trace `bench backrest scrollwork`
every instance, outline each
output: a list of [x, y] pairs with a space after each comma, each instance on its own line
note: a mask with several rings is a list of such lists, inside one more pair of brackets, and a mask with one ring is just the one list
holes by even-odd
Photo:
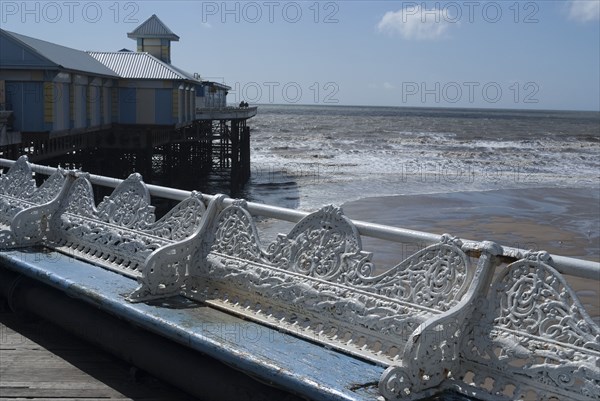
[[33, 192], [37, 189], [35, 180], [26, 156], [22, 156], [9, 168], [8, 172], [0, 176], [0, 192], [3, 197], [11, 197], [19, 199], [26, 199], [30, 197]]
[[52, 215], [59, 208], [60, 200], [64, 196], [75, 177], [74, 173], [59, 168], [37, 188], [31, 168], [26, 156], [21, 156], [11, 167], [7, 173], [0, 176], [0, 225], [2, 229], [0, 233], [0, 249], [4, 249], [42, 244], [48, 234], [48, 222]]
[[155, 252], [165, 247], [183, 240], [196, 232], [205, 212], [205, 207], [200, 194], [196, 193], [181, 202], [158, 221], [155, 221], [154, 207], [150, 203], [150, 196], [146, 186], [139, 174], [134, 173], [116, 187], [110, 196], [104, 198], [96, 208], [91, 184], [87, 176], [82, 176], [74, 182], [51, 223], [51, 236], [49, 246], [67, 254], [90, 261], [130, 277], [139, 278], [148, 258]]
[[555, 400], [600, 400], [600, 329], [589, 316], [573, 291], [561, 274], [552, 267], [549, 255], [544, 252], [533, 252], [507, 266], [492, 284], [488, 296], [480, 300], [478, 309], [470, 321], [468, 335], [464, 338], [461, 376], [480, 392], [483, 400], [494, 396], [503, 400], [516, 399]]
[[186, 294], [209, 304], [314, 340], [322, 341], [333, 347], [378, 363], [389, 364], [399, 358], [405, 341], [422, 322], [453, 307], [466, 291], [474, 272], [468, 258], [460, 248], [460, 242], [444, 235], [442, 242], [423, 249], [383, 274], [375, 275], [370, 253], [363, 251], [360, 236], [352, 222], [344, 216], [340, 208], [327, 206], [305, 217], [286, 235], [279, 235], [275, 241], [266, 247], [262, 245], [254, 222], [243, 201], [238, 201], [223, 210], [215, 220], [211, 251], [208, 255], [206, 263], [198, 262], [190, 277], [192, 284]]

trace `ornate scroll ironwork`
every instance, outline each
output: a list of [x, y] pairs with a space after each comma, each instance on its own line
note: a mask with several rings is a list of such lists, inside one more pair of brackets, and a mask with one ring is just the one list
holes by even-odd
[[458, 371], [462, 352], [461, 347], [465, 327], [470, 319], [479, 299], [483, 297], [487, 292], [497, 261], [496, 256], [502, 254], [502, 247], [492, 242], [482, 242], [479, 250], [480, 256], [477, 268], [467, 291], [458, 303], [452, 308], [423, 322], [412, 334], [405, 345], [401, 360], [387, 369], [382, 376], [379, 383], [380, 392], [388, 400], [419, 400], [426, 396], [431, 395], [445, 386], [454, 373]]
[[59, 169], [41, 184], [43, 185], [37, 188], [26, 156], [21, 156], [13, 165], [8, 172], [0, 177], [0, 225], [4, 228], [0, 233], [0, 249], [26, 246], [41, 243], [47, 235], [47, 222], [58, 208], [60, 199], [66, 192], [73, 178], [73, 173]]
[[36, 189], [36, 185], [32, 175], [32, 171], [29, 165], [27, 156], [23, 155], [17, 159], [17, 160], [9, 169], [7, 173], [0, 176], [0, 188], [4, 196], [9, 196], [19, 198], [25, 198], [30, 196]]
[[6, 228], [9, 228], [12, 220], [17, 213], [25, 207], [24, 200], [30, 197], [32, 193], [36, 190], [36, 185], [26, 156], [21, 156], [11, 167], [7, 173], [0, 176], [0, 224]]
[[186, 294], [210, 304], [294, 333], [300, 336], [322, 341], [333, 347], [378, 363], [388, 364], [400, 358], [403, 344], [417, 327], [428, 318], [447, 310], [457, 303], [466, 290], [473, 272], [468, 259], [460, 248], [460, 242], [446, 235], [442, 242], [425, 248], [385, 273], [375, 277], [370, 253], [362, 251], [360, 236], [351, 221], [344, 217], [340, 208], [328, 206], [304, 218], [286, 235], [281, 235], [265, 249], [261, 245], [252, 217], [241, 200], [219, 213], [214, 230], [214, 241], [206, 263], [198, 263], [190, 276], [194, 284], [188, 286]]
[[487, 300], [483, 300], [473, 318], [463, 345], [464, 359], [460, 376], [464, 382], [459, 387], [476, 387], [478, 395], [483, 399], [496, 399], [500, 400], [532, 398], [536, 400], [600, 400], [600, 329], [587, 314], [574, 293], [560, 273], [552, 267], [549, 255], [545, 252], [529, 253], [525, 258], [511, 264], [497, 277], [490, 290]]
[[183, 201], [146, 231], [155, 235], [167, 237], [174, 242], [164, 247], [156, 250], [147, 257], [141, 270], [141, 274], [138, 278], [140, 286], [126, 298], [131, 302], [140, 302], [177, 295], [185, 288], [187, 280], [196, 263], [203, 263], [206, 259], [210, 246], [206, 241], [210, 236], [209, 229], [212, 225], [214, 216], [216, 216], [217, 210], [225, 195], [216, 196], [205, 210], [199, 193], [194, 192], [191, 197]]
[[51, 246], [67, 254], [84, 259], [131, 277], [140, 277], [142, 268], [151, 254], [155, 258], [161, 249], [178, 242], [194, 233], [200, 224], [205, 208], [199, 193], [195, 193], [189, 198], [183, 201], [161, 219], [155, 222], [154, 207], [150, 205], [150, 198], [147, 188], [139, 174], [132, 174], [96, 207], [94, 201], [91, 183], [86, 176], [79, 177], [72, 185], [56, 216], [51, 222]]

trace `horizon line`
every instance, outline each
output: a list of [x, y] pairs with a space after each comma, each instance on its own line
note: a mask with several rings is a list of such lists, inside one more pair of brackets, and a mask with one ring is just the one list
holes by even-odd
[[388, 105], [376, 105], [354, 104], [342, 104], [308, 103], [250, 103], [250, 106], [288, 106], [292, 107], [296, 106], [309, 107], [311, 106], [316, 107], [361, 107], [384, 108], [420, 109], [460, 110], [475, 110], [516, 111], [525, 112], [523, 111], [538, 112], [575, 112], [600, 113], [600, 109], [555, 109], [533, 108], [523, 108], [481, 107], [470, 107], [422, 106], [410, 106]]

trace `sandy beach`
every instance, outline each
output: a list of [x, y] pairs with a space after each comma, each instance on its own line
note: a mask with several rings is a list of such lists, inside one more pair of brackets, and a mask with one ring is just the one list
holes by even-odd
[[[596, 261], [600, 261], [600, 189], [537, 188], [533, 189], [511, 189], [487, 191], [446, 193], [366, 198], [343, 205], [345, 214], [353, 219], [436, 233], [446, 233], [466, 239], [495, 241], [503, 245], [535, 250], [544, 250], [550, 253]], [[404, 245], [363, 237], [363, 249], [374, 253], [374, 262], [381, 267], [390, 267], [419, 249], [417, 245]], [[596, 321], [600, 322], [600, 281], [586, 280], [573, 277], [567, 277], [588, 312]]]

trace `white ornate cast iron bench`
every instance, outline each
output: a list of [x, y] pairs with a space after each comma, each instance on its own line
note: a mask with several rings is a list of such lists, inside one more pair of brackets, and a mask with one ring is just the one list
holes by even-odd
[[[96, 207], [91, 183], [88, 176], [83, 174], [75, 180], [50, 221], [50, 233], [46, 242], [46, 246], [60, 252], [92, 263], [132, 278], [139, 278], [144, 267], [151, 270], [158, 264], [164, 269], [184, 272], [189, 269], [191, 244], [203, 233], [207, 211], [199, 193], [194, 192], [157, 221], [147, 187], [140, 174], [134, 173], [116, 187], [110, 196], [104, 198]], [[170, 276], [171, 280], [177, 282], [178, 277]]]
[[[600, 329], [590, 318], [548, 254], [524, 253], [489, 242], [477, 242], [430, 234], [427, 246], [383, 273], [371, 262], [372, 254], [363, 250], [359, 223], [346, 218], [341, 209], [330, 205], [297, 219], [294, 227], [267, 246], [262, 244], [256, 224], [256, 206], [245, 201], [193, 193], [156, 222], [148, 188], [137, 173], [130, 176], [96, 207], [89, 176], [80, 173], [50, 216], [43, 243], [50, 251], [69, 256], [63, 263], [25, 260], [28, 254], [17, 251], [0, 253], [0, 259], [23, 272], [143, 327], [217, 359], [264, 382], [309, 399], [336, 400], [417, 400], [447, 392], [475, 399], [494, 401], [522, 400], [577, 401], [600, 400]], [[588, 278], [600, 279], [598, 265], [585, 271]], [[299, 212], [272, 209], [274, 214], [299, 216]]]
[[600, 400], [600, 329], [592, 320], [562, 275], [553, 267], [550, 255], [543, 251], [524, 254], [523, 258], [505, 267], [495, 279], [487, 292], [483, 293], [477, 307], [468, 323], [461, 346], [461, 356], [458, 371], [463, 383], [455, 385], [470, 394], [482, 399], [527, 399], [545, 401], [580, 400]]
[[[210, 244], [210, 252], [197, 253], [185, 280], [174, 274], [181, 286], [168, 285], [174, 292], [209, 305], [387, 368], [378, 382], [379, 393], [387, 400], [419, 400], [446, 390], [483, 400], [600, 400], [600, 330], [587, 314], [561, 275], [550, 266], [550, 258], [545, 252], [526, 254], [521, 259], [503, 268], [492, 283], [495, 268], [501, 263], [504, 248], [490, 241], [467, 246], [457, 239], [444, 234], [440, 243], [428, 246], [386, 272], [376, 276], [370, 253], [363, 251], [358, 230], [339, 208], [328, 206], [303, 218], [291, 231], [266, 247], [262, 245], [254, 221], [245, 201], [235, 201], [220, 212], [197, 249], [206, 249]], [[153, 274], [164, 280], [174, 273], [168, 269], [146, 271], [140, 280], [142, 284], [128, 299], [135, 301], [170, 295], [160, 290], [167, 284], [153, 278]], [[479, 258], [475, 267], [461, 247]]]
[[[329, 346], [376, 363], [393, 364], [401, 359], [407, 341], [414, 331], [426, 321], [454, 310], [468, 291], [475, 274], [475, 268], [460, 247], [460, 241], [445, 235], [440, 243], [429, 246], [382, 274], [374, 275], [375, 267], [370, 261], [372, 254], [362, 250], [361, 238], [352, 222], [344, 216], [340, 208], [327, 206], [305, 217], [286, 235], [280, 234], [275, 242], [266, 247], [262, 246], [254, 220], [242, 201], [235, 201], [219, 213], [198, 248], [211, 251], [197, 254], [185, 281], [179, 279], [180, 272], [170, 271], [168, 266], [145, 271], [139, 289], [129, 297], [133, 301], [141, 301], [167, 295], [161, 288], [168, 287], [190, 298], [313, 341], [320, 341]], [[168, 282], [153, 279], [154, 274], [164, 280], [171, 276], [183, 285], [178, 289]]]
[[41, 243], [47, 234], [48, 226], [48, 221], [57, 209], [61, 198], [65, 195], [73, 178], [72, 174], [59, 168], [38, 187], [26, 156], [21, 156], [10, 168], [7, 173], [0, 176], [0, 249], [5, 249], [26, 246]]

